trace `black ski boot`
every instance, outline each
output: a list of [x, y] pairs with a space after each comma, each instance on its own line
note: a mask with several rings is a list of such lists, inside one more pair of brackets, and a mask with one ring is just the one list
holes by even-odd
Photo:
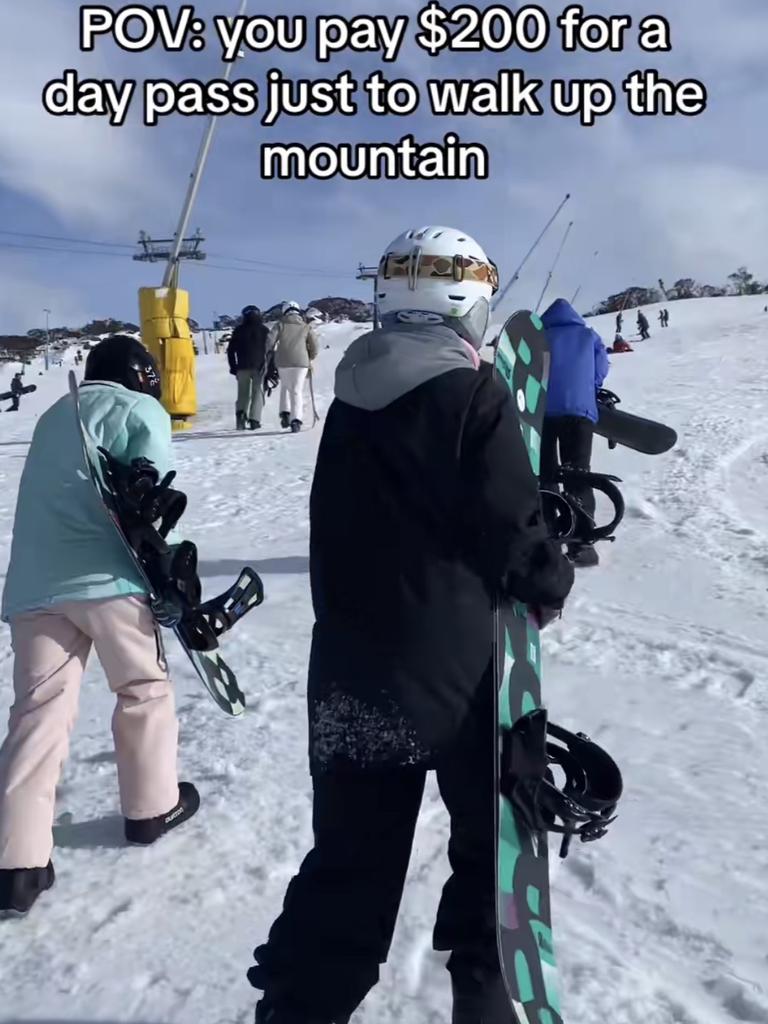
[[236, 414], [236, 430], [246, 430], [246, 417], [244, 412], [239, 412], [239, 410]]
[[52, 862], [49, 861], [46, 867], [6, 869], [0, 870], [0, 913], [9, 913], [13, 915], [23, 915], [27, 913], [40, 895], [52, 887], [55, 880], [55, 874]]
[[255, 1024], [349, 1024], [350, 1017], [336, 1018], [333, 1022], [325, 1018], [304, 1015], [301, 1011], [279, 1009], [270, 1005], [263, 999], [256, 1008]]
[[290, 428], [293, 433], [297, 433], [301, 431], [302, 425], [302, 420], [295, 419], [290, 422]]
[[593, 544], [573, 544], [568, 546], [567, 556], [576, 567], [594, 567], [599, 565], [599, 556]]
[[291, 426], [290, 418], [290, 414], [287, 412], [280, 412], [280, 425], [282, 429], [287, 429]]
[[248, 429], [252, 431], [261, 429], [261, 425], [260, 421], [254, 419], [250, 419], [247, 421]]
[[453, 1009], [451, 1018], [452, 1024], [517, 1024], [517, 1018], [512, 1010], [501, 972], [481, 981], [474, 979], [452, 977]]
[[199, 810], [200, 800], [199, 795], [194, 785], [188, 782], [179, 782], [179, 800], [175, 807], [165, 814], [153, 818], [137, 820], [125, 819], [125, 837], [128, 843], [138, 845], [150, 845], [168, 832], [190, 819]]

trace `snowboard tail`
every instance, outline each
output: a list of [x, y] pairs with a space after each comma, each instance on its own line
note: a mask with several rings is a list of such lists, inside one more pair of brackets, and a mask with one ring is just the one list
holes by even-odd
[[[498, 950], [502, 973], [518, 1024], [562, 1024], [557, 989], [557, 974], [551, 924], [547, 830], [533, 830], [503, 787], [504, 761], [515, 725], [541, 707], [541, 655], [538, 623], [532, 611], [523, 603], [497, 600], [495, 611], [495, 653], [497, 745], [495, 764], [497, 804], [496, 835], [496, 902]], [[510, 389], [533, 472], [539, 476], [541, 453], [541, 436], [551, 355], [540, 319], [526, 310], [511, 316], [500, 333], [495, 354], [495, 374]]]
[[602, 391], [598, 393], [598, 421], [595, 427], [595, 433], [606, 438], [612, 447], [618, 444], [645, 454], [653, 455], [662, 454], [670, 450], [677, 442], [677, 434], [674, 429], [664, 424], [629, 413], [615, 407], [620, 401], [612, 392]]

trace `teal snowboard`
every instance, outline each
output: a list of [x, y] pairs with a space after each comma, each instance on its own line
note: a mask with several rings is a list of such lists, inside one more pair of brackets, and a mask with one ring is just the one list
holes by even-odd
[[[495, 613], [496, 636], [495, 645], [497, 745], [496, 769], [497, 815], [496, 842], [496, 907], [498, 950], [505, 983], [518, 1024], [561, 1024], [551, 923], [547, 832], [532, 831], [501, 790], [502, 758], [516, 723], [525, 729], [524, 716], [541, 707], [541, 660], [538, 622], [524, 603], [497, 602]], [[542, 428], [549, 371], [550, 355], [542, 323], [536, 315], [522, 310], [507, 320], [498, 338], [494, 368], [495, 377], [509, 386], [533, 472], [539, 476]]]

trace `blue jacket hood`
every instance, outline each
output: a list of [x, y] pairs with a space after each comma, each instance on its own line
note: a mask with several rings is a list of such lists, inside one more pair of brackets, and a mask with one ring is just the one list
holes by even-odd
[[586, 326], [585, 320], [579, 315], [570, 303], [563, 299], [556, 299], [545, 312], [541, 318], [545, 328], [571, 325]]

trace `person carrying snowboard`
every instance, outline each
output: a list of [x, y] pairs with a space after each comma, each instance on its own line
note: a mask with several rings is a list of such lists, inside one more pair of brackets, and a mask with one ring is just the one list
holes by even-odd
[[17, 372], [12, 379], [10, 387], [12, 404], [7, 411], [18, 411], [20, 407], [20, 398], [24, 390], [24, 386], [21, 372]]
[[642, 311], [638, 311], [637, 320], [637, 328], [640, 334], [641, 340], [647, 340], [650, 338], [649, 323], [648, 319]]
[[241, 430], [247, 429], [255, 430], [260, 429], [264, 402], [263, 382], [266, 371], [268, 354], [267, 342], [269, 333], [258, 307], [250, 305], [243, 309], [241, 323], [234, 329], [227, 351], [230, 373], [237, 377], [238, 389], [236, 408], [236, 429]]
[[494, 596], [530, 602], [544, 625], [561, 609], [573, 583], [573, 568], [549, 536], [511, 393], [479, 358], [499, 274], [479, 244], [463, 232], [441, 226], [406, 231], [388, 247], [379, 265], [378, 299], [383, 325], [355, 339], [340, 364], [319, 450], [310, 503], [310, 573], [315, 619], [308, 678], [309, 755], [314, 794], [314, 847], [289, 885], [283, 908], [248, 975], [252, 985], [265, 993], [256, 1010], [256, 1024], [345, 1024], [377, 981], [392, 940], [427, 773], [433, 769], [452, 822], [449, 855], [453, 874], [444, 888], [434, 934], [435, 949], [449, 950], [455, 1024], [514, 1024], [497, 955], [495, 909], [495, 843]]
[[[584, 470], [590, 470], [594, 425], [598, 419], [596, 392], [602, 387], [609, 370], [609, 361], [603, 341], [565, 299], [557, 299], [543, 315], [542, 320], [550, 347], [551, 357], [546, 409], [542, 437], [541, 478], [543, 489], [559, 491], [558, 474], [561, 465]], [[569, 557], [579, 566], [593, 566], [598, 564], [598, 556], [593, 544], [577, 543], [568, 545]], [[594, 518], [596, 505], [593, 490], [587, 485], [576, 482], [569, 485], [569, 494], [579, 501], [589, 516]]]
[[305, 321], [297, 302], [288, 301], [283, 303], [281, 319], [271, 329], [269, 340], [269, 349], [274, 352], [274, 361], [280, 381], [280, 426], [297, 433], [301, 430], [304, 413], [304, 385], [319, 350], [318, 340], [314, 327]]
[[[199, 809], [196, 787], [177, 778], [178, 721], [159, 630], [149, 606], [145, 586], [109, 519], [85, 470], [80, 433], [71, 396], [67, 394], [41, 416], [35, 429], [19, 487], [10, 560], [2, 601], [2, 620], [10, 623], [14, 654], [13, 697], [7, 736], [0, 750], [0, 910], [25, 913], [55, 881], [51, 859], [55, 793], [77, 712], [80, 682], [93, 645], [117, 700], [112, 725], [126, 841], [147, 846], [189, 818]], [[164, 474], [170, 465], [171, 422], [160, 402], [160, 380], [155, 363], [140, 341], [115, 335], [100, 342], [88, 354], [80, 397], [82, 421], [95, 441], [123, 463], [145, 456]]]

